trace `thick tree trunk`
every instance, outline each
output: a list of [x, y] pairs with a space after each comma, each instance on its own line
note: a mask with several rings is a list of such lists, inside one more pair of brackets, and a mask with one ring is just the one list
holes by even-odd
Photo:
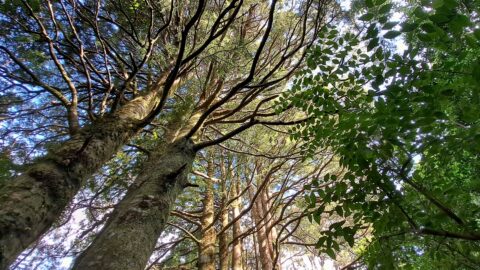
[[153, 92], [137, 98], [127, 104], [114, 114], [103, 117], [90, 126], [83, 128], [68, 140], [49, 152], [45, 157], [38, 159], [23, 173], [5, 184], [0, 191], [0, 269], [6, 269], [21, 252], [48, 230], [83, 184], [85, 180], [98, 170], [107, 161], [140, 129], [140, 121], [146, 117], [158, 103], [158, 93]]
[[168, 125], [169, 127], [165, 134], [166, 143], [151, 154], [134, 183], [128, 190], [126, 195], [116, 207], [104, 228], [89, 247], [75, 262], [73, 269], [81, 269], [124, 270], [144, 269], [155, 247], [157, 241], [165, 226], [170, 213], [170, 209], [174, 204], [176, 198], [188, 183], [187, 177], [193, 163], [196, 153], [192, 139], [185, 139], [186, 135], [199, 118], [203, 111], [196, 108], [187, 120], [182, 122], [174, 121]]
[[[214, 221], [214, 195], [213, 184], [210, 179], [206, 179], [206, 188], [204, 197], [203, 202], [203, 213], [201, 221], [202, 231], [202, 237], [200, 243], [198, 263], [198, 268], [201, 270], [215, 270], [215, 253], [216, 233], [215, 228], [212, 224]], [[213, 172], [213, 164], [212, 160], [208, 160], [207, 175], [212, 178], [214, 177]], [[212, 158], [209, 155], [208, 158]]]
[[[233, 224], [233, 235], [232, 258], [232, 270], [243, 270], [242, 253], [243, 246], [242, 243], [242, 239], [240, 238], [241, 234], [241, 228], [240, 219]], [[241, 197], [238, 197], [232, 205], [233, 219], [234, 219], [240, 215]], [[234, 189], [235, 191], [233, 195], [235, 197], [239, 195], [241, 191], [240, 189], [239, 178], [237, 178]]]
[[118, 204], [104, 228], [89, 247], [75, 262], [73, 269], [82, 270], [86, 269], [119, 270], [143, 270], [154, 249], [158, 238], [166, 224], [170, 210], [176, 199], [188, 182], [187, 176], [190, 171], [195, 155], [193, 144], [190, 140], [181, 139], [177, 142], [169, 145], [159, 153], [153, 153], [146, 163], [142, 172], [137, 178], [134, 184], [129, 189], [124, 199]]

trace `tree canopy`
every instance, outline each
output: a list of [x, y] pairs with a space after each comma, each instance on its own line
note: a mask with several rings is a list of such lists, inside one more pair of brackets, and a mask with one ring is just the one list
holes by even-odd
[[10, 0], [0, 6], [0, 269], [279, 269], [477, 269], [480, 264], [480, 46], [480, 0], [421, 0], [411, 1], [369, 0], [336, 1], [332, 0], [272, 1], [227, 0], [223, 1], [111, 0], [60, 1]]
[[[319, 240], [318, 246], [333, 256], [337, 246], [338, 237], [353, 245], [355, 233], [366, 228], [373, 234], [363, 256], [368, 266], [384, 268], [405, 267], [421, 268], [428, 267], [449, 269], [458, 267], [471, 268], [478, 264], [479, 217], [478, 206], [479, 193], [477, 177], [478, 172], [480, 61], [478, 55], [480, 47], [478, 8], [480, 3], [473, 1], [425, 1], [405, 4], [380, 1], [354, 2], [354, 27], [330, 27], [321, 34], [320, 41], [311, 51], [307, 61], [308, 67], [301, 71], [291, 90], [279, 106], [283, 107], [292, 105], [303, 111], [309, 118], [308, 122], [292, 130], [292, 137], [311, 142], [303, 148], [307, 155], [320, 147], [329, 147], [339, 155], [341, 165], [349, 170], [343, 178], [330, 174], [312, 183], [310, 207], [316, 209], [318, 215], [328, 207], [334, 207], [334, 215], [354, 218], [352, 224], [343, 221], [332, 225]], [[402, 13], [401, 17], [393, 20], [395, 13]], [[326, 190], [322, 183], [332, 183]], [[400, 43], [404, 48], [400, 50], [395, 46]]]

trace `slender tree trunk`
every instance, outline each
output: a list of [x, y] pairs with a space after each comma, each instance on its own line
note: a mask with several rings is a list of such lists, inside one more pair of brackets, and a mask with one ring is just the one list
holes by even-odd
[[259, 269], [259, 247], [256, 235], [254, 234], [252, 234], [254, 249], [255, 247], [254, 259], [255, 257], [255, 269]]
[[[227, 270], [228, 268], [228, 236], [227, 232], [224, 232], [219, 235], [219, 269], [222, 270]], [[220, 218], [221, 219], [222, 229], [228, 225], [228, 210], [226, 205], [225, 207], [226, 199], [227, 198], [222, 198], [222, 205], [223, 207]]]
[[[270, 230], [269, 239], [269, 243], [272, 248], [272, 253], [271, 258], [273, 262], [275, 259], [276, 254], [276, 250], [274, 248], [274, 244], [276, 243], [278, 235], [277, 232], [276, 228], [273, 226], [269, 225]], [[277, 260], [275, 267], [276, 270], [280, 270], [282, 269], [280, 261], [281, 260]]]
[[[213, 184], [210, 179], [206, 179], [206, 188], [204, 197], [203, 202], [203, 213], [201, 221], [202, 231], [202, 237], [200, 243], [198, 265], [199, 270], [215, 270], [215, 254], [216, 233], [215, 228], [212, 223], [214, 222], [214, 195]], [[207, 169], [207, 175], [212, 178], [214, 177], [213, 168], [213, 163], [211, 159], [211, 155], [207, 156], [210, 160], [207, 161], [208, 164]]]
[[38, 159], [23, 173], [5, 184], [0, 191], [0, 269], [6, 269], [21, 252], [48, 230], [83, 184], [85, 180], [98, 170], [107, 161], [126, 143], [132, 138], [141, 127], [140, 122], [151, 112], [158, 102], [158, 93], [153, 91], [129, 102], [115, 113], [104, 117], [79, 131], [68, 140], [49, 152], [45, 157]]
[[[269, 201], [268, 194], [268, 189], [267, 187], [260, 193], [260, 199], [262, 203], [263, 208], [261, 209], [263, 213], [262, 216], [264, 217], [266, 229], [265, 233], [267, 238], [268, 245], [268, 253], [270, 258], [273, 262], [275, 258], [275, 253], [274, 244], [277, 238], [277, 232], [275, 226], [273, 225], [274, 221], [272, 211], [271, 213], [272, 206]], [[275, 270], [281, 270], [281, 266], [278, 262], [275, 266]]]
[[[242, 253], [242, 240], [240, 239], [241, 231], [241, 227], [240, 220], [237, 220], [233, 225], [233, 235], [232, 258], [232, 270], [243, 270]], [[233, 211], [233, 220], [240, 215], [241, 197], [238, 197], [232, 205]], [[240, 190], [240, 186], [239, 179], [238, 176], [236, 181], [234, 189], [235, 191], [233, 195], [235, 197], [239, 195], [241, 191]]]
[[222, 151], [220, 160], [221, 180], [222, 178], [221, 189], [222, 194], [221, 201], [221, 211], [220, 215], [221, 227], [221, 233], [219, 236], [219, 270], [229, 270], [229, 235], [228, 231], [223, 231], [223, 229], [228, 226], [229, 220], [229, 213], [228, 196], [227, 185], [232, 175], [232, 171], [231, 160], [229, 157], [225, 163], [226, 156], [224, 151]]
[[188, 182], [187, 176], [190, 171], [195, 155], [193, 144], [190, 140], [181, 139], [177, 142], [169, 145], [159, 153], [153, 153], [146, 163], [143, 170], [125, 196], [115, 209], [107, 223], [100, 233], [86, 251], [76, 260], [73, 269], [82, 270], [86, 269], [119, 270], [123, 269], [128, 270], [143, 270], [154, 249], [158, 238], [166, 224], [170, 210], [176, 199]]
[[[267, 233], [267, 228], [263, 208], [268, 206], [263, 206], [261, 201], [257, 196], [257, 200], [253, 202], [252, 210], [251, 214], [256, 228], [256, 233], [259, 250], [259, 254], [260, 260], [262, 267], [262, 269], [269, 270], [273, 269], [273, 258], [271, 257], [270, 248], [271, 250], [270, 244]], [[251, 189], [249, 190], [249, 196], [251, 200], [253, 196]], [[262, 195], [258, 196], [261, 197]]]

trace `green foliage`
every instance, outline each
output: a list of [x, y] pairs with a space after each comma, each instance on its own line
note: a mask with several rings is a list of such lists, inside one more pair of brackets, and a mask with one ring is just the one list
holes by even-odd
[[[340, 157], [340, 162], [348, 171], [341, 180], [329, 175], [309, 186], [312, 195], [307, 198], [310, 208], [316, 209], [316, 216], [328, 211], [331, 215], [353, 218], [355, 224], [333, 223], [317, 243], [319, 248], [333, 257], [337, 241], [343, 240], [353, 245], [355, 235], [368, 227], [373, 236], [370, 246], [366, 250], [364, 261], [374, 269], [411, 268], [420, 269], [442, 256], [442, 261], [452, 260], [449, 264], [438, 264], [441, 269], [459, 262], [461, 267], [477, 265], [480, 259], [477, 242], [458, 241], [453, 238], [479, 239], [480, 225], [478, 175], [480, 140], [480, 41], [477, 26], [480, 3], [474, 0], [464, 4], [453, 0], [420, 2], [397, 8], [385, 1], [367, 1], [358, 20], [364, 31], [327, 28], [320, 35], [318, 45], [311, 51], [307, 60], [307, 66], [295, 80], [290, 92], [281, 99], [279, 107], [295, 106], [311, 117], [308, 123], [292, 129], [293, 138], [309, 141], [304, 153], [311, 154], [320, 147], [329, 147]], [[407, 18], [404, 22], [389, 21], [395, 11], [403, 11]], [[396, 51], [391, 40], [405, 43], [407, 48], [404, 52]], [[439, 240], [438, 232], [458, 234]], [[466, 259], [451, 259], [459, 253]]]
[[13, 163], [9, 157], [7, 153], [0, 153], [0, 187], [2, 186], [4, 182], [8, 180], [15, 172], [18, 168], [19, 166]]

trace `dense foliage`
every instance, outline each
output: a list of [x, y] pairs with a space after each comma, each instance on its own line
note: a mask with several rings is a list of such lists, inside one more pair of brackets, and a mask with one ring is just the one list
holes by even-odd
[[317, 269], [329, 266], [346, 269], [480, 269], [480, 0], [358, 0], [246, 1], [109, 0], [60, 1], [14, 0], [0, 4], [0, 268], [25, 269], [195, 269]]
[[[307, 155], [319, 147], [330, 147], [340, 156], [340, 163], [349, 170], [341, 180], [334, 175], [328, 175], [311, 183], [312, 196], [306, 199], [319, 214], [332, 206], [336, 215], [354, 218], [354, 223], [339, 222], [331, 225], [318, 242], [318, 247], [333, 256], [338, 247], [336, 242], [343, 239], [353, 245], [355, 236], [363, 229], [371, 232], [372, 238], [363, 243], [360, 254], [370, 267], [391, 269], [395, 267], [430, 269], [474, 268], [479, 265], [480, 214], [478, 210], [480, 199], [478, 176], [479, 171], [480, 129], [480, 58], [479, 1], [423, 1], [416, 3], [392, 3], [382, 0], [353, 3], [354, 19], [337, 28], [332, 27], [322, 33], [319, 43], [311, 52], [307, 61], [308, 67], [301, 72], [290, 92], [279, 106], [292, 105], [304, 111], [309, 118], [308, 122], [294, 129], [293, 137], [311, 142], [304, 150]], [[326, 189], [320, 185], [333, 181]], [[400, 43], [406, 48], [397, 48]]]

